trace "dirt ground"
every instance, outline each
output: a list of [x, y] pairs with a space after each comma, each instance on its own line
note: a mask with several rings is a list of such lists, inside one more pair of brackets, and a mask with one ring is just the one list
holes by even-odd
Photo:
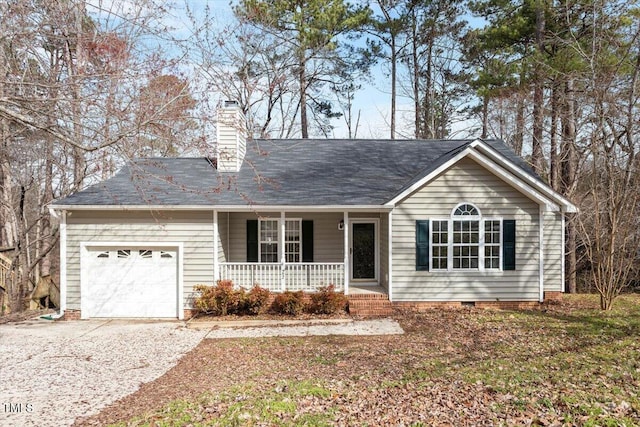
[[[434, 310], [419, 314], [407, 312], [395, 315], [405, 331], [404, 335], [374, 336], [335, 336], [205, 339], [166, 374], [106, 408], [95, 416], [76, 420], [76, 426], [99, 426], [119, 422], [125, 425], [230, 425], [402, 425], [640, 425], [640, 358], [638, 351], [639, 328], [625, 319], [639, 318], [640, 298], [635, 298], [625, 306], [627, 311], [616, 314], [600, 313], [594, 299], [569, 299], [534, 312], [494, 312], [467, 308], [455, 310]], [[619, 353], [620, 361], [606, 358], [611, 350]], [[295, 388], [305, 386], [305, 392], [297, 392]], [[240, 417], [229, 421], [231, 412]]]

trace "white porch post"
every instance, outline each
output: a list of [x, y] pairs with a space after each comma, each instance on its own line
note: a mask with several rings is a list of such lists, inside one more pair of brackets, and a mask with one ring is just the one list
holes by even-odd
[[220, 280], [219, 259], [219, 241], [220, 239], [218, 223], [218, 211], [214, 209], [213, 214], [213, 252], [214, 264], [213, 262], [214, 270], [214, 285], [217, 280]]
[[344, 227], [343, 233], [344, 233], [344, 287], [344, 291], [345, 295], [349, 295], [349, 280], [350, 274], [349, 261], [350, 257], [349, 246], [349, 216], [348, 211], [344, 211], [343, 215]]
[[285, 234], [286, 230], [285, 213], [283, 210], [280, 214], [280, 218], [279, 223], [280, 231], [278, 234], [278, 258], [280, 261], [280, 282], [282, 292], [286, 291], [285, 272], [286, 253], [285, 251]]

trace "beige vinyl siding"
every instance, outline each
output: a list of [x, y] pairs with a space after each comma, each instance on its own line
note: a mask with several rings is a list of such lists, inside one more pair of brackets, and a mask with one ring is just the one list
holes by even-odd
[[380, 230], [376, 230], [380, 233], [380, 283], [384, 288], [388, 289], [388, 248], [389, 244], [388, 237], [388, 213], [380, 214]]
[[[539, 266], [538, 205], [472, 160], [464, 159], [398, 204], [393, 215], [393, 301], [456, 301], [537, 300], [539, 296]], [[460, 271], [450, 272], [416, 271], [415, 244], [415, 234], [416, 220], [448, 219], [452, 209], [461, 202], [471, 203], [478, 207], [485, 218], [497, 217], [516, 220], [516, 271]]]
[[[314, 221], [314, 263], [338, 263], [344, 261], [343, 249], [344, 243], [343, 231], [338, 230], [338, 223], [343, 217], [343, 213], [319, 213], [287, 212], [286, 218], [294, 218]], [[246, 262], [246, 221], [252, 219], [267, 218], [280, 219], [280, 213], [263, 213], [231, 212], [229, 222], [229, 253], [228, 262]]]
[[218, 262], [226, 262], [227, 258], [228, 250], [228, 241], [229, 213], [225, 212], [218, 212], [218, 232], [219, 236], [218, 247]]
[[562, 286], [562, 213], [558, 212], [544, 212], [544, 239], [543, 243], [544, 251], [544, 289], [547, 291], [563, 291]]
[[184, 294], [188, 302], [193, 286], [200, 283], [210, 284], [213, 280], [213, 212], [207, 211], [182, 213], [174, 212], [154, 212], [154, 214], [139, 212], [72, 211], [67, 219], [67, 308], [80, 310], [80, 242], [151, 242], [155, 243], [170, 242], [182, 242], [184, 246], [183, 273], [184, 283]]

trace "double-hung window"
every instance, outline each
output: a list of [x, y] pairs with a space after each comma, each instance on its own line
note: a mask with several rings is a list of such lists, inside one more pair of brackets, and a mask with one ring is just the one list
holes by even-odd
[[260, 262], [278, 262], [278, 220], [264, 219], [266, 220], [260, 220], [259, 238], [260, 237], [259, 243], [260, 257], [259, 255]]
[[[278, 256], [279, 234], [279, 221], [275, 219], [261, 219], [259, 222], [259, 258], [260, 262], [279, 262]], [[302, 221], [299, 219], [285, 219], [284, 253], [286, 262], [301, 262], [301, 225]]]
[[430, 262], [432, 270], [499, 270], [501, 266], [501, 252], [502, 220], [492, 218], [484, 218], [477, 207], [468, 203], [462, 203], [453, 209], [448, 219], [436, 219], [431, 222], [431, 252]]

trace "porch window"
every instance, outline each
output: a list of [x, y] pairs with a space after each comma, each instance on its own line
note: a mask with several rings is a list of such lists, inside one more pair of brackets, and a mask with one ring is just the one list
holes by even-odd
[[285, 254], [286, 262], [294, 263], [300, 262], [301, 258], [301, 220], [285, 220]]
[[259, 243], [260, 255], [260, 262], [278, 262], [278, 220], [260, 220], [260, 229], [259, 233], [260, 239]]
[[[274, 262], [279, 262], [278, 257], [279, 227], [279, 220], [266, 219], [259, 222], [260, 227], [259, 232], [259, 261], [267, 263]], [[286, 262], [301, 262], [301, 239], [302, 221], [299, 219], [287, 219], [285, 222], [285, 237], [284, 242], [285, 256]]]

